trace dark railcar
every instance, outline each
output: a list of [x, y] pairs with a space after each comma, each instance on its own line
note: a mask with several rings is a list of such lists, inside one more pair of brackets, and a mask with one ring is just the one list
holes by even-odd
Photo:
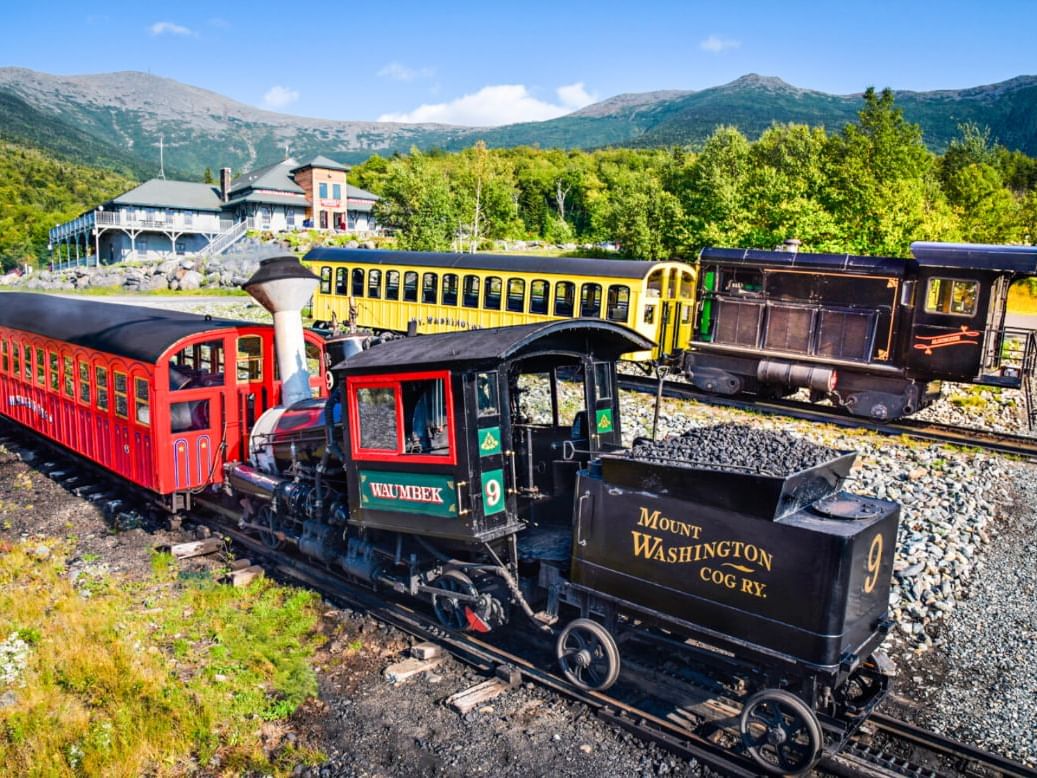
[[1023, 377], [1033, 370], [1035, 340], [1032, 332], [1004, 328], [1005, 305], [1011, 280], [1037, 274], [1037, 249], [1030, 247], [914, 243], [910, 259], [753, 250], [706, 248], [700, 253], [699, 299], [692, 345], [681, 366], [693, 384], [706, 391], [725, 394], [752, 393], [774, 396], [807, 387], [813, 399], [829, 399], [856, 415], [877, 418], [896, 418], [924, 407], [938, 396], [940, 380], [1029, 388]]

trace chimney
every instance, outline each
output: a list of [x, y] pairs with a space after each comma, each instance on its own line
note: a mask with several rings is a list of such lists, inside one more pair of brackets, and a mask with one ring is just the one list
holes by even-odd
[[798, 254], [801, 244], [801, 240], [794, 238], [790, 238], [783, 241], [783, 244], [777, 248], [777, 250], [789, 253]]
[[226, 203], [229, 199], [229, 194], [231, 183], [231, 168], [227, 167], [223, 167], [220, 171], [220, 192], [222, 201]]
[[309, 377], [306, 365], [305, 344], [301, 319], [301, 311], [319, 282], [319, 278], [303, 266], [296, 257], [288, 255], [261, 260], [259, 268], [242, 287], [273, 315], [275, 332], [275, 349], [282, 385], [282, 406], [288, 406], [310, 397]]

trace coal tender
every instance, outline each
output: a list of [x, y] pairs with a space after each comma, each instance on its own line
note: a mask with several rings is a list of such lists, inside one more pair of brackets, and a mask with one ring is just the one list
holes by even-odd
[[730, 425], [698, 430], [661, 442], [641, 441], [625, 453], [602, 455], [599, 468], [582, 472], [578, 478], [571, 586], [604, 610], [656, 623], [736, 656], [749, 670], [757, 694], [746, 700], [741, 728], [753, 757], [781, 772], [813, 762], [812, 745], [838, 747], [881, 698], [890, 669], [877, 649], [890, 627], [887, 608], [900, 505], [841, 491], [856, 454], [833, 451], [783, 434]]

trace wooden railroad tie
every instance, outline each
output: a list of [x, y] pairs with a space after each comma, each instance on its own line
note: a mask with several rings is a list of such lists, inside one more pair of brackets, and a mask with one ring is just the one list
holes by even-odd
[[521, 683], [521, 672], [516, 668], [510, 665], [499, 665], [494, 677], [453, 695], [446, 700], [446, 704], [454, 708], [463, 715], [483, 704], [497, 698], [505, 692], [518, 687]]

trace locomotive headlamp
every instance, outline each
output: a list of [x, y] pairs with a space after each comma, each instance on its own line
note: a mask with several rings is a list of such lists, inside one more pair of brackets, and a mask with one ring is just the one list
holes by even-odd
[[310, 397], [309, 378], [306, 366], [305, 345], [301, 320], [301, 309], [307, 303], [320, 279], [307, 269], [293, 256], [282, 256], [262, 260], [259, 268], [243, 286], [246, 291], [273, 315], [275, 334], [275, 347], [280, 375], [282, 379], [282, 404], [287, 406]]

